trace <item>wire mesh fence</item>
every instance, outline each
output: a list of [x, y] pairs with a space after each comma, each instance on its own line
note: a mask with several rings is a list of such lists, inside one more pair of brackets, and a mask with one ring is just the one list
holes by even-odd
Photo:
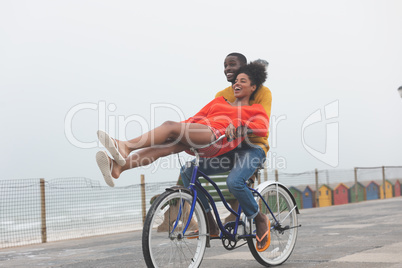
[[[102, 185], [97, 181], [85, 178], [62, 178], [47, 180], [39, 179], [5, 180], [0, 180], [0, 248], [4, 248], [37, 243], [138, 230], [142, 229], [145, 212], [149, 210], [151, 198], [173, 185], [177, 184], [177, 181], [137, 184], [124, 187], [110, 188]], [[315, 170], [299, 173], [288, 173], [271, 170], [262, 170], [260, 182], [268, 180], [277, 180], [287, 186], [294, 196], [299, 208], [307, 208], [382, 198], [388, 198], [401, 195], [400, 184], [402, 180], [402, 167], [394, 167], [358, 168], [347, 170]]]
[[0, 248], [3, 247], [14, 246], [23, 244], [27, 241], [30, 243], [40, 242], [41, 232], [40, 224], [41, 210], [40, 190], [39, 179], [26, 179], [20, 180], [0, 181]]
[[68, 239], [123, 232], [142, 229], [143, 219], [143, 205], [147, 211], [150, 205], [149, 199], [154, 195], [162, 192], [168, 187], [177, 182], [172, 182], [145, 184], [145, 203], [142, 197], [141, 184], [112, 188], [100, 186], [99, 182], [85, 178], [61, 178], [47, 181], [40, 179], [6, 180], [0, 181], [0, 248], [9, 247]]
[[352, 169], [315, 170], [298, 173], [291, 173], [279, 172], [275, 170], [265, 171], [262, 174], [262, 180], [276, 180], [284, 184], [289, 187], [296, 201], [299, 208], [306, 208], [336, 205], [383, 198], [389, 198], [397, 196], [401, 196], [402, 166], [383, 166], [381, 167], [357, 167]]

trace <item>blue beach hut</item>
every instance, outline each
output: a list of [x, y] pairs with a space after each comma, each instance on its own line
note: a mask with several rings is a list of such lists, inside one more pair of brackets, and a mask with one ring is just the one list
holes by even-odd
[[380, 186], [374, 181], [370, 181], [372, 182], [367, 183], [366, 188], [366, 200], [372, 200], [379, 199], [379, 190]]
[[303, 208], [311, 208], [315, 207], [315, 192], [310, 186], [306, 186], [306, 187], [303, 192], [303, 199], [302, 197], [303, 204]]

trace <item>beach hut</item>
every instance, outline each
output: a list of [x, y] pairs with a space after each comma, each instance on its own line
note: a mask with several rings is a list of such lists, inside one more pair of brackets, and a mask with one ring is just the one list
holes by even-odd
[[333, 193], [333, 204], [336, 205], [346, 204], [349, 203], [349, 187], [343, 183], [340, 183], [334, 188]]
[[379, 185], [374, 181], [372, 181], [367, 183], [365, 189], [366, 187], [366, 200], [374, 200], [379, 198]]
[[332, 201], [333, 199], [333, 191], [331, 187], [327, 185], [323, 184], [319, 189], [319, 207], [323, 207], [330, 206], [334, 203]]
[[311, 208], [315, 207], [315, 191], [313, 187], [308, 186], [307, 185], [303, 191], [303, 201], [302, 199], [303, 208]]
[[394, 197], [398, 197], [401, 196], [401, 187], [400, 180], [398, 179], [392, 179], [394, 180], [389, 180], [392, 182], [394, 190]]
[[303, 208], [303, 191], [297, 187], [291, 186], [289, 189], [293, 196], [294, 196], [296, 203], [296, 204], [299, 209]]
[[[392, 184], [389, 180], [385, 180], [385, 198], [392, 198], [393, 196], [393, 188]], [[379, 192], [380, 190], [380, 198], [383, 199], [384, 199], [384, 196], [383, 183], [380, 187]]]
[[362, 183], [358, 182], [357, 181], [357, 186], [356, 185], [355, 183], [345, 183], [349, 188], [349, 202], [352, 203], [356, 202], [356, 193], [355, 188], [357, 187], [357, 201], [358, 202], [364, 201], [366, 198], [365, 186]]

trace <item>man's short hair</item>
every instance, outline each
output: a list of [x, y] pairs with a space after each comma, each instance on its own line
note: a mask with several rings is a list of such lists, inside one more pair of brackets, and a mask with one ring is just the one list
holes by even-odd
[[247, 60], [246, 58], [243, 54], [235, 52], [228, 54], [227, 57], [229, 56], [233, 56], [237, 57], [240, 62], [242, 65], [246, 65], [247, 64]]

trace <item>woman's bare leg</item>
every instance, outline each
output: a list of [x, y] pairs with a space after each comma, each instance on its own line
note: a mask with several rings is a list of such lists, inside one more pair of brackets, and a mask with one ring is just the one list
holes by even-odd
[[208, 126], [200, 124], [174, 122], [172, 121], [167, 121], [160, 126], [138, 137], [124, 142], [122, 141], [118, 141], [123, 157], [127, 157], [131, 152], [135, 150], [164, 144], [168, 141], [172, 141], [172, 144], [180, 143], [185, 145], [188, 147], [193, 147], [197, 145], [205, 145], [213, 141], [215, 137], [213, 133]]
[[173, 144], [161, 145], [150, 148], [146, 148], [135, 152], [126, 158], [126, 163], [124, 166], [120, 166], [114, 163], [112, 173], [112, 178], [118, 178], [123, 171], [142, 166], [148, 165], [157, 160], [158, 158], [181, 152], [190, 148], [180, 143], [179, 143], [177, 144]]

